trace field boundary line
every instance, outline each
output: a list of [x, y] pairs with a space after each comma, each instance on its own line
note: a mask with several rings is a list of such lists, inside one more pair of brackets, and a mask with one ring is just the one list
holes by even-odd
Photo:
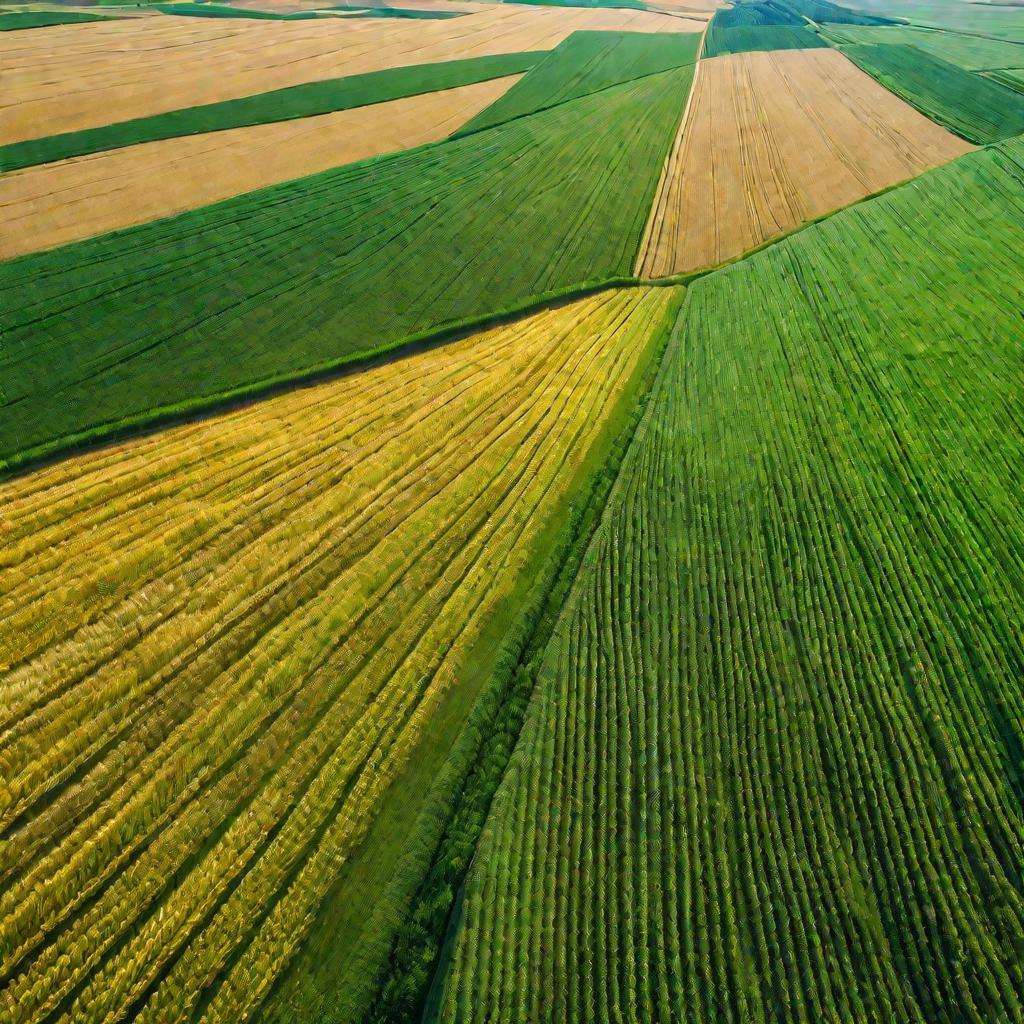
[[698, 84], [707, 32], [711, 22], [709, 20], [702, 33], [687, 100], [673, 141], [666, 154], [657, 190], [649, 212], [642, 240], [634, 265], [634, 274], [639, 276], [643, 267], [646, 263], [653, 227], [668, 179], [675, 155], [682, 144]]

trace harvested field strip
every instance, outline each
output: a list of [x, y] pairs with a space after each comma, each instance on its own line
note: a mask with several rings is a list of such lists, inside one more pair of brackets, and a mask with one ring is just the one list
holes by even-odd
[[0, 32], [6, 32], [51, 27], [55, 26], [113, 20], [107, 17], [84, 12], [66, 11], [20, 11], [12, 13], [0, 13]]
[[[5, 224], [0, 239], [0, 259], [15, 257], [178, 214], [258, 189], [385, 153], [392, 153], [444, 139], [479, 111], [486, 108], [519, 80], [513, 76], [325, 115], [156, 142], [35, 167], [0, 177], [0, 216]], [[157, 178], [165, 183], [157, 190], [152, 185]]]
[[696, 63], [700, 34], [577, 32], [539, 61], [521, 82], [490, 107], [468, 122], [459, 135], [489, 127], [638, 78]]
[[886, 27], [882, 28], [846, 26], [839, 27], [827, 26], [825, 32], [829, 39], [838, 44], [903, 44], [913, 46], [945, 61], [971, 71], [1024, 67], [1024, 44], [952, 32], [900, 27]]
[[[37, 32], [0, 34], [0, 65], [4, 70], [4, 89], [0, 99], [0, 145], [110, 124], [112, 119], [129, 120], [315, 81], [437, 61], [552, 48], [577, 29], [699, 32], [703, 23], [640, 11], [532, 8], [520, 5], [493, 5], [489, 11], [455, 19], [416, 22], [396, 20], [323, 18], [311, 21], [275, 22], [241, 19], [175, 19], [158, 16], [51, 29], [41, 41]], [[60, 53], [61, 75], [51, 73], [55, 51]]]
[[1024, 133], [1024, 97], [1013, 90], [981, 75], [973, 74], [910, 45], [842, 45], [841, 51], [885, 86], [934, 120], [972, 142], [985, 144]]
[[453, 324], [498, 313], [542, 295], [630, 275], [665, 155], [685, 101], [690, 71], [684, 68], [628, 83], [472, 137], [354, 164], [139, 228], [0, 264], [0, 323], [5, 339], [0, 361], [6, 403], [0, 410], [0, 459], [54, 450], [166, 412], [195, 410], [231, 394], [345, 362]]
[[776, 235], [967, 152], [971, 147], [913, 110], [832, 49], [728, 56], [702, 62], [691, 106], [666, 167], [637, 264], [637, 273], [644, 278], [662, 277], [715, 265], [745, 252]]
[[828, 220], [690, 286], [674, 346], [542, 669], [524, 730], [476, 851], [456, 926], [436, 1020], [495, 1024], [533, 1020], [864, 1022], [922, 1024], [1023, 1020], [1024, 664], [1024, 527], [1018, 483], [1024, 451], [1024, 331], [1018, 309], [1024, 258], [1024, 141], [976, 153]]
[[794, 49], [826, 48], [829, 44], [814, 32], [804, 27], [781, 25], [755, 26], [718, 29], [712, 21], [705, 43], [704, 58], [711, 58], [726, 54]]
[[7, 983], [0, 1000], [23, 1021], [132, 1018], [143, 1021], [237, 1021], [252, 1013], [305, 935], [320, 901], [420, 743], [429, 743], [432, 715], [459, 679], [472, 645], [520, 570], [642, 354], [672, 298], [668, 289], [608, 292], [426, 354], [62, 464], [3, 488], [5, 527], [0, 744], [4, 886], [0, 901], [0, 968]]
[[159, 140], [308, 117], [444, 90], [527, 72], [545, 55], [544, 50], [411, 66], [299, 85], [236, 99], [193, 107], [148, 117], [60, 135], [44, 137], [0, 147], [0, 171], [11, 171], [26, 167]]

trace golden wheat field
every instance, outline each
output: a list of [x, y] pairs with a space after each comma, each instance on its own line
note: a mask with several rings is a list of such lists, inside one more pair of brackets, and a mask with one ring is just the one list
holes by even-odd
[[734, 257], [798, 225], [968, 152], [970, 145], [935, 124], [875, 82], [836, 50], [810, 49], [725, 55], [700, 62], [690, 103], [663, 174], [637, 264], [639, 275], [654, 278], [706, 267]]

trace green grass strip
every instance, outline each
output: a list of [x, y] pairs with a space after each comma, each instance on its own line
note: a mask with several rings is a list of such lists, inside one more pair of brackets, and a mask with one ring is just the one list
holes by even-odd
[[64, 25], [113, 20], [117, 19], [89, 13], [72, 11], [33, 11], [0, 14], [0, 32], [16, 31]]
[[692, 69], [681, 68], [606, 90], [488, 132], [341, 167], [150, 224], [0, 264], [0, 468], [15, 466], [167, 417], [200, 411], [247, 393], [380, 353], [411, 340], [584, 285], [629, 276], [661, 169], [686, 101]]
[[651, 9], [640, 0], [504, 0], [506, 2], [540, 6], [587, 8], [610, 8], [644, 10]]
[[8, 171], [54, 161], [159, 140], [313, 116], [456, 87], [525, 72], [546, 55], [545, 51], [507, 54], [411, 66], [298, 85], [251, 96], [178, 110], [90, 129], [30, 140], [0, 147], [0, 170]]
[[552, 51], [503, 96], [467, 123], [457, 134], [461, 135], [500, 124], [637, 78], [696, 63], [700, 39], [699, 33], [655, 33], [580, 31], [572, 34]]
[[927, 116], [968, 140], [978, 144], [988, 144], [1024, 133], [1024, 96], [984, 76], [970, 72], [911, 46], [877, 44], [840, 47], [842, 52], [891, 91], [900, 96]]
[[461, 11], [446, 11], [393, 8], [375, 8], [365, 9], [341, 6], [329, 8], [336, 11], [355, 10], [351, 18], [391, 18], [421, 20], [445, 20], [464, 16], [465, 12]]
[[312, 20], [322, 17], [315, 12], [295, 12], [286, 14], [214, 4], [172, 3], [167, 4], [159, 3], [148, 6], [167, 15], [212, 18], [223, 18], [269, 20]]

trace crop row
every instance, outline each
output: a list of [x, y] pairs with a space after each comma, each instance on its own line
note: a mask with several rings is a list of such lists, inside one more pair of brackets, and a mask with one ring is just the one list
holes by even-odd
[[1024, 268], [1024, 141], [983, 150], [838, 215], [692, 285], [649, 407], [548, 653], [516, 753], [492, 807], [456, 919], [445, 971], [430, 1018], [446, 1022], [574, 1020], [753, 1022], [1019, 1022], [1024, 1020], [1024, 657], [1024, 523], [1018, 485], [1024, 449], [1024, 332], [1019, 313], [1019, 284]]
[[636, 371], [672, 296], [670, 288], [602, 294], [398, 363], [41, 471], [5, 487], [0, 745], [0, 1018], [7, 1020], [241, 1020], [260, 1002], [310, 929], [321, 901], [369, 828], [393, 782], [415, 767], [438, 714], [468, 713], [474, 691], [460, 691], [468, 667], [492, 656], [473, 647], [498, 607], [510, 599], [547, 523], [569, 491], [611, 408]]

